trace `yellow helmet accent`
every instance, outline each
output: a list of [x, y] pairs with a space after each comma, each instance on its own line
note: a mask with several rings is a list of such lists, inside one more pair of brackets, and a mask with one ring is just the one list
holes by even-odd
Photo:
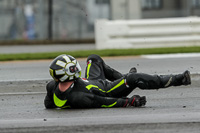
[[57, 81], [59, 80], [55, 78], [53, 70], [50, 68], [49, 70], [50, 74], [53, 78], [56, 82]]

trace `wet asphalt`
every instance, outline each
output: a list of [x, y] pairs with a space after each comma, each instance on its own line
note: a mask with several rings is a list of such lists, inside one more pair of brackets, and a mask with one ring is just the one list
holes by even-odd
[[[200, 119], [200, 107], [199, 103], [200, 97], [200, 84], [199, 80], [200, 78], [199, 74], [200, 70], [200, 59], [197, 57], [188, 58], [156, 59], [150, 59], [132, 56], [127, 57], [114, 57], [104, 58], [107, 64], [115, 68], [123, 73], [127, 73], [131, 67], [135, 66], [139, 72], [151, 74], [162, 74], [181, 73], [186, 69], [191, 71], [192, 77], [192, 85], [190, 86], [173, 87], [159, 90], [141, 90], [137, 89], [132, 92], [131, 95], [135, 94], [144, 95], [147, 97], [147, 106], [140, 108], [115, 108], [93, 109], [65, 109], [67, 110], [56, 109], [48, 110], [44, 107], [43, 102], [45, 94], [45, 86], [51, 79], [48, 73], [48, 67], [51, 60], [31, 61], [22, 61], [0, 62], [0, 103], [1, 107], [0, 112], [0, 132], [68, 132], [88, 133], [97, 132], [118, 133], [122, 132], [126, 133], [135, 132], [142, 132], [146, 133], [157, 132], [168, 133], [173, 132], [182, 133], [186, 133], [190, 132], [194, 133], [198, 133], [200, 129], [199, 125]], [[78, 59], [84, 71], [86, 65], [85, 58], [81, 59]]]

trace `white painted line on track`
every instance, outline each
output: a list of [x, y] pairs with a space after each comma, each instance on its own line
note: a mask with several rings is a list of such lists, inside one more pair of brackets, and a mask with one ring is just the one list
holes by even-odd
[[37, 127], [56, 126], [70, 126], [91, 125], [120, 124], [135, 124], [154, 123], [158, 123], [162, 124], [167, 123], [199, 123], [200, 121], [200, 113], [198, 112], [189, 112], [181, 113], [177, 112], [177, 113], [151, 114], [142, 114], [142, 118], [140, 113], [140, 115], [132, 114], [134, 115], [125, 115], [119, 116], [121, 115], [115, 116], [117, 115], [111, 116], [100, 116], [82, 117], [78, 117], [58, 118], [47, 118], [45, 122], [44, 119], [37, 118], [35, 119], [18, 119], [0, 120], [0, 129], [4, 128], [8, 128], [13, 127], [11, 128]]
[[44, 80], [48, 81], [53, 79], [50, 78], [34, 78], [30, 79], [20, 79], [6, 80], [0, 80], [0, 82], [17, 82], [30, 81], [39, 81]]
[[18, 92], [14, 93], [0, 93], [0, 96], [11, 95], [29, 95], [42, 94], [46, 94], [46, 92]]
[[152, 59], [158, 59], [173, 58], [187, 58], [196, 57], [200, 57], [200, 53], [179, 53], [177, 54], [158, 54], [148, 55], [144, 55], [140, 56], [143, 58]]

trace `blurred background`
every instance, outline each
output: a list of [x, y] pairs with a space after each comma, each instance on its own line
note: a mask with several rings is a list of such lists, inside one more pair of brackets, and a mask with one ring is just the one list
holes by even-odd
[[94, 39], [94, 24], [97, 19], [120, 20], [140, 19], [155, 18], [170, 18], [175, 17], [200, 16], [200, 0], [0, 0], [0, 40], [60, 40], [83, 39]]

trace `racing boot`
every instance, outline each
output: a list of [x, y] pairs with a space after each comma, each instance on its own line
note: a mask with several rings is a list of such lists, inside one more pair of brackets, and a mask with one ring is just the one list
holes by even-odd
[[137, 73], [137, 69], [134, 67], [132, 67], [129, 71], [129, 73]]
[[182, 81], [183, 85], [190, 85], [191, 84], [191, 80], [190, 73], [188, 70], [184, 72], [183, 75], [184, 77]]
[[187, 69], [184, 73], [176, 75], [161, 75], [160, 78], [162, 86], [163, 87], [165, 88], [171, 86], [175, 86], [186, 85], [190, 85], [191, 83], [190, 73]]

